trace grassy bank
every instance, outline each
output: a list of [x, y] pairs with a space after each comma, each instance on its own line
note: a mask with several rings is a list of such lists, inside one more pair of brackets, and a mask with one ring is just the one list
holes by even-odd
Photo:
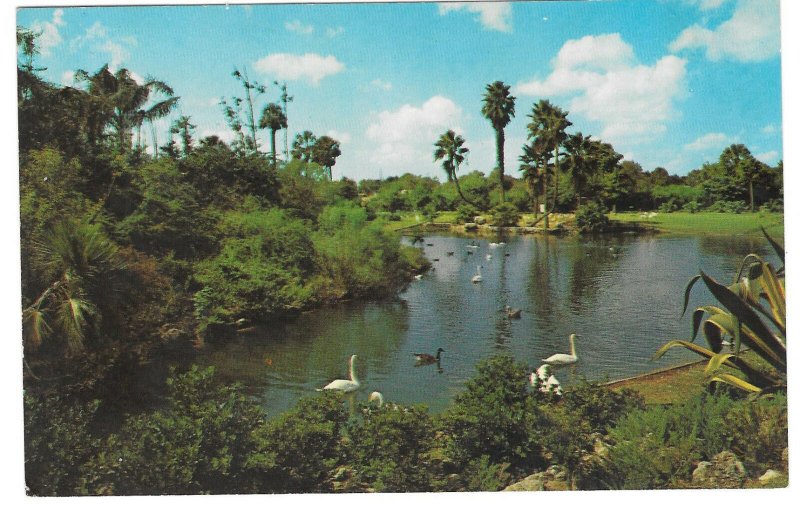
[[762, 212], [737, 214], [704, 212], [692, 213], [685, 212], [659, 213], [652, 217], [647, 217], [641, 212], [610, 214], [611, 221], [634, 222], [646, 226], [655, 228], [662, 232], [688, 234], [724, 235], [759, 234], [762, 226], [773, 236], [783, 238], [783, 214]]

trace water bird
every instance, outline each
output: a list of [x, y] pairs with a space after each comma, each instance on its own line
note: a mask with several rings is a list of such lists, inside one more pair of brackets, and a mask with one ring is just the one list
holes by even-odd
[[562, 354], [564, 353], [555, 354], [541, 361], [548, 363], [552, 365], [564, 365], [573, 364], [577, 362], [578, 358], [575, 348], [575, 338], [578, 336], [574, 333], [569, 336], [570, 344], [571, 354]]
[[487, 261], [490, 261], [492, 259], [492, 255], [487, 253], [485, 257]]
[[473, 251], [469, 250], [468, 250], [465, 252], [469, 255], [472, 255], [473, 253]]
[[445, 351], [441, 347], [437, 349], [435, 356], [430, 354], [424, 353], [413, 353], [417, 363], [417, 365], [430, 364], [440, 362], [441, 358], [441, 353]]
[[505, 253], [504, 256], [506, 257], [510, 257], [510, 253]]
[[502, 241], [498, 242], [498, 246], [499, 245], [501, 246], [506, 245], [506, 243]]
[[431, 247], [435, 244], [432, 243], [426, 243], [426, 246]]
[[356, 390], [360, 387], [360, 383], [355, 373], [354, 366], [357, 355], [353, 354], [350, 358], [349, 363], [349, 380], [339, 379], [333, 381], [324, 387], [323, 390], [336, 390], [344, 392], [351, 392]]
[[454, 255], [454, 251], [448, 251], [447, 254], [447, 256], [452, 256]]
[[438, 258], [434, 258], [433, 260], [434, 262], [438, 262], [440, 259]]
[[481, 246], [475, 241], [474, 240], [470, 242], [471, 243], [467, 245], [467, 247], [472, 248], [478, 248]]
[[517, 319], [521, 318], [521, 309], [514, 309], [512, 308], [508, 305], [506, 305], [504, 309], [505, 312], [509, 318], [513, 319]]
[[416, 274], [418, 275], [414, 275], [414, 279], [417, 280], [421, 280], [423, 277], [423, 275], [421, 274]]
[[545, 383], [540, 387], [540, 390], [558, 395], [562, 395], [562, 389], [559, 381], [554, 375], [550, 375], [547, 379]]
[[471, 282], [473, 283], [477, 283], [482, 282], [481, 270], [481, 266], [479, 264], [477, 267], [477, 274], [471, 278]]
[[384, 396], [378, 391], [373, 391], [370, 395], [368, 399], [368, 403], [370, 403], [374, 401], [377, 402], [378, 408], [379, 408], [383, 407], [384, 403]]
[[498, 246], [498, 243], [494, 242], [490, 242], [488, 246], [493, 248]]

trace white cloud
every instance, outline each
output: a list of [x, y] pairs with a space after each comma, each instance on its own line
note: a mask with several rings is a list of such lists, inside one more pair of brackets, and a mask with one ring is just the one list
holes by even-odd
[[440, 135], [450, 128], [461, 134], [460, 124], [463, 114], [462, 109], [450, 99], [442, 96], [433, 96], [420, 106], [406, 104], [394, 111], [383, 111], [377, 114], [377, 119], [369, 125], [366, 131], [366, 138], [374, 144], [369, 156], [371, 162], [385, 171], [401, 173], [408, 171], [422, 173], [425, 169], [432, 171], [436, 168], [432, 157], [434, 144]]
[[727, 59], [744, 62], [754, 62], [766, 60], [778, 56], [780, 49], [780, 35], [779, 4], [778, 0], [739, 0], [732, 17], [712, 30], [696, 24], [685, 29], [670, 45], [670, 51], [675, 52], [687, 49], [705, 48], [707, 58], [712, 61]]
[[336, 37], [344, 33], [345, 29], [341, 26], [336, 26], [338, 27], [329, 27], [326, 29], [326, 33], [327, 37], [332, 38]]
[[772, 134], [777, 133], [779, 129], [774, 125], [773, 124], [769, 124], [769, 125], [764, 126], [761, 130], [762, 133], [767, 134]]
[[288, 31], [303, 35], [309, 35], [313, 33], [314, 29], [313, 25], [306, 25], [298, 20], [294, 20], [290, 22], [285, 22], [284, 26]]
[[701, 11], [707, 11], [716, 9], [724, 4], [729, 0], [684, 0], [685, 5], [686, 4], [698, 6]]
[[510, 33], [512, 30], [511, 19], [512, 17], [511, 4], [506, 2], [451, 2], [451, 3], [439, 3], [439, 15], [445, 15], [451, 12], [465, 10], [471, 13], [478, 14], [479, 21], [485, 29]]
[[43, 56], [49, 56], [52, 54], [51, 50], [62, 43], [63, 39], [58, 28], [66, 24], [63, 20], [63, 9], [54, 9], [52, 20], [43, 22], [37, 20], [31, 24], [31, 31], [41, 34], [37, 40], [38, 46], [40, 51]]
[[379, 79], [375, 79], [370, 82], [370, 85], [374, 87], [375, 88], [385, 91], [389, 91], [392, 89], [393, 85], [389, 82], [383, 81]]
[[754, 156], [756, 159], [769, 165], [776, 165], [779, 158], [779, 154], [778, 151], [773, 150], [769, 151], [755, 155]]
[[64, 71], [61, 76], [61, 84], [64, 86], [73, 87], [76, 85], [73, 71]]
[[333, 130], [329, 130], [326, 135], [338, 141], [342, 144], [347, 144], [352, 141], [352, 137], [350, 133], [341, 131]]
[[724, 133], [708, 133], [698, 138], [694, 141], [685, 145], [683, 149], [695, 151], [701, 151], [711, 149], [721, 149], [732, 139]]
[[120, 68], [125, 61], [131, 56], [128, 47], [138, 44], [135, 38], [131, 36], [124, 36], [114, 40], [108, 34], [108, 29], [97, 20], [83, 34], [75, 37], [69, 43], [71, 51], [75, 51], [89, 44], [98, 52], [104, 52], [108, 54], [109, 58], [109, 69], [115, 71]]
[[637, 136], [646, 139], [666, 130], [665, 123], [675, 118], [677, 114], [673, 105], [673, 101], [685, 93], [686, 60], [670, 55], [664, 56], [651, 66], [638, 64], [631, 46], [624, 42], [618, 34], [607, 34], [566, 41], [552, 62], [553, 72], [543, 80], [533, 80], [516, 85], [517, 92], [524, 95], [544, 97], [553, 96], [567, 96], [571, 98], [568, 109], [571, 113], [584, 115], [589, 120], [601, 123], [602, 127], [601, 137], [607, 139], [623, 138]]
[[272, 75], [281, 80], [297, 80], [304, 79], [316, 86], [323, 78], [342, 72], [346, 67], [335, 56], [329, 55], [324, 57], [318, 54], [308, 53], [302, 55], [283, 53], [276, 53], [267, 56], [257, 61], [253, 67], [258, 71], [267, 75]]

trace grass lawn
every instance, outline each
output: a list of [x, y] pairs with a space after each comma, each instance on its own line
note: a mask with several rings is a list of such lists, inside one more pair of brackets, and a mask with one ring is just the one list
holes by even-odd
[[763, 226], [771, 236], [783, 239], [783, 214], [762, 212], [737, 214], [701, 212], [697, 213], [680, 212], [668, 213], [658, 213], [653, 217], [643, 217], [642, 213], [635, 212], [631, 213], [619, 213], [610, 215], [610, 219], [614, 221], [633, 222], [647, 226], [651, 226], [665, 232], [675, 233], [733, 235], [742, 234], [760, 234], [760, 227]]

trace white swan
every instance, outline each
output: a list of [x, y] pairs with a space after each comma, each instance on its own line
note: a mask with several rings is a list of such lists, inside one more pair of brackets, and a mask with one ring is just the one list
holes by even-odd
[[485, 257], [487, 261], [490, 261], [492, 259], [492, 255], [487, 253]]
[[368, 399], [368, 403], [371, 403], [372, 401], [376, 401], [378, 405], [378, 409], [379, 408], [383, 407], [384, 403], [384, 399], [383, 395], [379, 392], [377, 391], [373, 391], [370, 395]]
[[478, 283], [482, 281], [481, 271], [481, 267], [479, 264], [477, 267], [477, 274], [471, 278], [472, 283]]
[[575, 338], [578, 336], [575, 334], [571, 334], [569, 338], [570, 344], [571, 354], [555, 354], [541, 361], [553, 365], [562, 365], [573, 364], [577, 362], [578, 358], [575, 348]]
[[419, 275], [414, 275], [414, 279], [417, 280], [421, 280], [423, 277], [423, 275], [421, 274], [417, 274]]
[[349, 365], [349, 380], [341, 379], [334, 380], [323, 388], [323, 390], [336, 390], [344, 392], [351, 392], [356, 390], [360, 387], [360, 383], [354, 371], [354, 365], [357, 355], [353, 354], [350, 358]]
[[562, 395], [562, 389], [559, 380], [556, 379], [555, 376], [551, 375], [542, 386], [540, 389], [545, 392], [554, 393], [559, 396]]

